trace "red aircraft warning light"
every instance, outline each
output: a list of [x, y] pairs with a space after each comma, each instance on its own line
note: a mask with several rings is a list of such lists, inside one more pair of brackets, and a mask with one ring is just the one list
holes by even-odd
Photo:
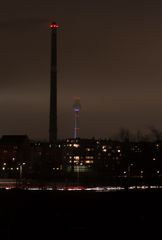
[[51, 23], [50, 26], [51, 29], [54, 29], [59, 27], [59, 25], [55, 23]]

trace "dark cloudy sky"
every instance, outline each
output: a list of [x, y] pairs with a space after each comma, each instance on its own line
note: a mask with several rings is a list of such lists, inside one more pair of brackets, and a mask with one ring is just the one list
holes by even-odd
[[0, 113], [0, 135], [7, 134], [28, 134], [31, 138], [48, 139], [49, 96], [50, 74], [50, 32], [48, 25], [52, 20], [56, 20], [60, 26], [58, 34], [58, 109], [58, 130], [59, 138], [73, 137], [74, 115], [72, 107], [74, 96], [80, 96], [82, 108], [80, 114], [80, 137], [108, 137], [117, 133], [120, 128], [127, 128], [133, 131], [140, 130], [145, 131], [150, 125], [162, 130], [162, 0], [156, 0], [74, 0], [16, 0], [12, 1], [1, 0], [0, 15]]

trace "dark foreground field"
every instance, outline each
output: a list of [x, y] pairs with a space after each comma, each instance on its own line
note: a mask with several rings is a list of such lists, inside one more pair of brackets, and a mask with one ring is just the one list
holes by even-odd
[[81, 237], [85, 239], [91, 239], [97, 236], [102, 237], [99, 239], [112, 239], [117, 235], [121, 237], [121, 239], [129, 237], [131, 239], [135, 236], [140, 239], [140, 234], [148, 234], [150, 231], [156, 233], [154, 234], [161, 232], [162, 220], [162, 192], [159, 190], [135, 191], [109, 192], [105, 193], [101, 192], [69, 192], [39, 191], [7, 190], [0, 190], [0, 236], [4, 236], [0, 239], [13, 239], [13, 237], [19, 239], [39, 239], [43, 236], [43, 239], [60, 239], [64, 236], [68, 239], [72, 238], [77, 239]]

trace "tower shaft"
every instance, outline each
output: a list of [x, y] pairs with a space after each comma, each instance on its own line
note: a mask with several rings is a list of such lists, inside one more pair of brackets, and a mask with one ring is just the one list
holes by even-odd
[[79, 126], [78, 121], [79, 123], [79, 113], [81, 108], [80, 101], [80, 97], [75, 97], [73, 107], [75, 115], [75, 119], [74, 130], [74, 137], [75, 139], [79, 137], [78, 135], [79, 131], [79, 127], [77, 126]]
[[78, 138], [79, 127], [78, 127], [79, 113], [77, 110], [75, 113], [75, 119], [74, 132], [74, 139]]

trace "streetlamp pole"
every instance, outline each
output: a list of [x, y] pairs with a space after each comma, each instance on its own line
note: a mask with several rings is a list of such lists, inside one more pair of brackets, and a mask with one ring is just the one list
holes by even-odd
[[128, 187], [131, 183], [131, 168], [133, 165], [133, 163], [132, 163], [128, 165], [128, 172], [127, 177], [128, 175]]
[[21, 163], [20, 168], [20, 179], [22, 179], [22, 169], [23, 165]]
[[24, 163], [24, 162], [20, 164], [20, 169], [19, 167], [20, 171], [20, 179], [22, 179], [23, 173], [23, 167], [26, 163]]
[[80, 171], [79, 167], [79, 163], [78, 162], [77, 169], [77, 183], [79, 186], [79, 169]]

